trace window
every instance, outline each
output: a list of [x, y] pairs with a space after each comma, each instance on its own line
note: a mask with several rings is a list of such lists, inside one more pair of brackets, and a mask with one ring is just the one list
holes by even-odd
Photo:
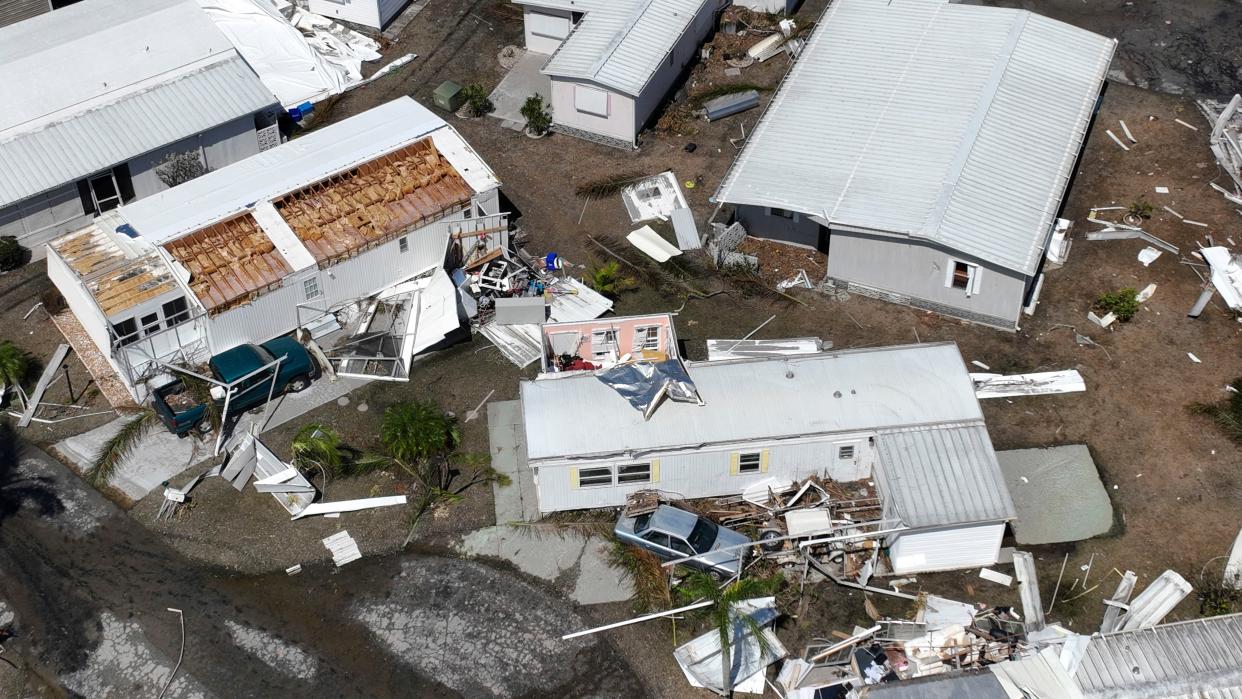
[[172, 301], [163, 304], [162, 309], [164, 319], [168, 328], [183, 322], [189, 319], [189, 314], [187, 302], [185, 297], [180, 297]]
[[744, 453], [739, 455], [738, 460], [738, 474], [751, 473], [759, 473], [761, 465], [761, 453]]
[[635, 329], [633, 348], [634, 351], [645, 350], [658, 350], [660, 346], [660, 326], [643, 326]]
[[792, 211], [773, 207], [768, 209], [769, 215], [788, 219], [795, 220], [797, 214]]
[[648, 463], [624, 465], [618, 467], [617, 480], [617, 484], [638, 483], [647, 483], [651, 481], [651, 465]]
[[679, 553], [686, 556], [693, 556], [696, 552], [682, 539], [676, 536], [670, 536], [669, 539], [670, 547]]
[[303, 281], [305, 299], [309, 301], [310, 300], [318, 298], [322, 295], [322, 291], [319, 285], [319, 281], [318, 277], [311, 277], [304, 280]]
[[578, 112], [606, 118], [609, 116], [609, 94], [604, 91], [580, 85], [576, 85], [574, 89], [574, 102], [575, 108]]
[[591, 341], [593, 359], [603, 361], [616, 358], [618, 343], [616, 330], [612, 329], [593, 331]]
[[716, 540], [718, 532], [718, 527], [708, 519], [704, 518], [699, 518], [689, 537], [689, 542], [694, 551], [699, 552], [709, 551]]
[[399, 252], [403, 254], [409, 252], [409, 245], [408, 236], [404, 236], [398, 239], [399, 247]]
[[120, 346], [131, 344], [139, 339], [137, 323], [135, 319], [131, 318], [112, 325], [113, 332], [116, 343]]
[[945, 286], [965, 291], [967, 296], [980, 293], [982, 270], [979, 266], [956, 260], [950, 259], [946, 271]]
[[152, 313], [142, 317], [140, 322], [141, 324], [144, 336], [152, 335], [158, 332], [161, 327], [159, 319], [159, 315], [155, 313]]
[[852, 460], [855, 456], [855, 445], [846, 445], [838, 448], [838, 460]]
[[662, 532], [654, 531], [646, 533], [642, 537], [644, 540], [661, 547], [666, 548], [670, 548], [669, 535]]
[[608, 486], [612, 485], [612, 469], [609, 467], [599, 467], [595, 468], [583, 468], [578, 471], [578, 483], [579, 487], [593, 487]]

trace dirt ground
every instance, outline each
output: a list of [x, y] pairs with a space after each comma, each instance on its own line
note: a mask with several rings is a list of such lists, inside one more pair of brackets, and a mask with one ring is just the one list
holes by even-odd
[[[617, 299], [617, 314], [674, 310], [689, 359], [702, 359], [705, 339], [741, 336], [775, 314], [759, 337], [819, 336], [840, 349], [925, 341], [955, 340], [967, 361], [979, 360], [1002, 372], [1077, 368], [1087, 381], [1087, 393], [986, 401], [983, 408], [997, 450], [1084, 442], [1090, 446], [1116, 510], [1117, 525], [1109, 535], [1074, 544], [1034, 547], [1046, 606], [1067, 553], [1066, 571], [1053, 617], [1081, 630], [1094, 630], [1121, 571], [1139, 572], [1140, 587], [1170, 567], [1195, 584], [1212, 559], [1226, 554], [1239, 526], [1239, 450], [1204, 419], [1188, 414], [1187, 404], [1225, 398], [1224, 385], [1242, 373], [1237, 345], [1242, 327], [1217, 299], [1197, 321], [1184, 315], [1201, 288], [1194, 270], [1167, 252], [1146, 269], [1136, 259], [1141, 241], [1087, 242], [1087, 213], [1092, 206], [1125, 206], [1142, 196], [1157, 207], [1145, 229], [1179, 246], [1185, 261], [1205, 234], [1242, 241], [1242, 220], [1206, 183], [1221, 176], [1206, 145], [1207, 126], [1189, 98], [1167, 96], [1120, 84], [1110, 84], [1062, 214], [1075, 222], [1069, 263], [1047, 275], [1038, 309], [1017, 334], [1000, 332], [857, 296], [844, 301], [801, 290], [791, 291], [801, 304], [750, 296], [734, 290], [702, 300], [645, 287]], [[572, 194], [578, 184], [620, 171], [673, 172], [696, 185], [684, 192], [701, 228], [715, 209], [708, 200], [737, 152], [729, 140], [752, 128], [760, 112], [754, 110], [711, 124], [696, 121], [679, 134], [645, 134], [639, 152], [625, 152], [555, 134], [537, 141], [500, 127], [494, 119], [462, 120], [445, 115], [497, 172], [533, 254], [552, 251], [583, 267], [608, 258], [586, 236], [619, 240], [632, 228], [618, 197], [585, 203]], [[316, 123], [335, 121], [407, 93], [429, 106], [431, 93], [443, 79], [494, 86], [503, 74], [495, 57], [501, 45], [522, 43], [520, 10], [498, 0], [455, 0], [421, 13], [387, 55], [414, 52], [420, 56], [405, 69], [320, 108]], [[188, 556], [241, 572], [271, 571], [323, 554], [319, 538], [329, 529], [309, 521], [291, 529], [283, 510], [266, 496], [210, 482], [200, 487], [187, 518], [169, 523], [153, 524], [154, 498], [139, 504], [132, 513]], [[419, 360], [409, 384], [373, 384], [355, 393], [346, 409], [330, 404], [264, 437], [269, 446], [284, 455], [293, 432], [310, 421], [330, 422], [360, 449], [374, 448], [382, 409], [399, 400], [432, 398], [461, 417], [494, 388], [493, 401], [516, 398], [518, 379], [532, 375], [509, 364], [483, 339]], [[1217, 40], [1213, 21], [1236, 11], [1236, 4], [1203, 3], [1164, 30], [1121, 12], [1067, 2], [1021, 3], [1093, 28], [1119, 25], [1123, 38], [1122, 65], [1129, 72], [1153, 65], [1137, 37], [1211, 26], [1200, 42]], [[47, 284], [41, 263], [0, 278], [0, 328], [40, 358], [49, 355], [59, 336], [39, 314], [20, 320]], [[805, 639], [865, 622], [860, 595], [828, 585], [809, 587], [806, 611], [783, 622], [782, 634], [796, 653]], [[668, 653], [671, 627], [663, 622], [616, 631], [614, 639], [634, 667], [648, 668], [647, 687], [686, 697], [684, 681]], [[424, 521], [419, 543], [440, 544], [493, 521], [491, 489], [475, 488], [463, 502]], [[1158, 283], [1158, 291], [1133, 320], [1106, 332], [1087, 321], [1086, 311], [1103, 292]], [[399, 514], [381, 511], [351, 516], [349, 528], [366, 554], [392, 551], [407, 529]], [[1012, 604], [1012, 594], [966, 572], [920, 577], [919, 585], [959, 599]], [[1222, 53], [1203, 79], [1156, 66], [1138, 83], [1216, 93], [1237, 59]], [[336, 498], [396, 493], [397, 482], [377, 477], [328, 485]], [[774, 85], [789, 63], [783, 55], [743, 71], [740, 81]], [[30, 429], [28, 438], [43, 444], [94, 425], [95, 418]], [[465, 451], [487, 449], [485, 417], [464, 425]], [[1124, 152], [1103, 133], [1124, 119], [1140, 142]], [[627, 615], [627, 604], [585, 609], [586, 616], [603, 624]], [[1182, 223], [1160, 208], [1163, 204], [1210, 226], [1205, 229]], [[817, 17], [824, 2], [805, 2], [798, 20]], [[725, 79], [711, 70], [690, 88], [692, 92]], [[1198, 614], [1193, 595], [1169, 619]], [[1081, 568], [1091, 559], [1090, 590], [1080, 596]], [[1093, 338], [1102, 348], [1077, 346], [1072, 328]], [[708, 277], [693, 282], [711, 290], [725, 288]], [[1172, 121], [1176, 116], [1200, 127], [1194, 132]], [[1137, 2], [1148, 19], [1158, 11]]]

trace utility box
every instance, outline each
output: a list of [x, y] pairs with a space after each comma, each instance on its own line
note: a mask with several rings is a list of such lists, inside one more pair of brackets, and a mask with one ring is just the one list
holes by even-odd
[[433, 94], [433, 100], [434, 104], [441, 108], [451, 112], [455, 112], [463, 105], [465, 100], [462, 86], [452, 81], [445, 81], [436, 88]]

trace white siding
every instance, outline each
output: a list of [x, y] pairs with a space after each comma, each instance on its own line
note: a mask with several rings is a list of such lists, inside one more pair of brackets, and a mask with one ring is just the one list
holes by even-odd
[[217, 354], [240, 344], [262, 342], [292, 331], [296, 323], [296, 305], [303, 301], [300, 281], [297, 285], [287, 284], [260, 297], [252, 303], [232, 309], [211, 317], [209, 323], [209, 338], [212, 355]]
[[[817, 474], [846, 482], [871, 476], [873, 458], [865, 435], [848, 434], [812, 441], [761, 443], [711, 451], [648, 454], [630, 459], [615, 459], [585, 462], [562, 462], [538, 465], [536, 480], [540, 512], [548, 512], [624, 505], [627, 494], [642, 489], [657, 489], [689, 498], [713, 497], [738, 494], [748, 486], [768, 478], [789, 482]], [[575, 487], [574, 470], [603, 466], [614, 468], [619, 465], [659, 461], [659, 482], [590, 487]], [[756, 473], [732, 473], [733, 454], [760, 452], [767, 450], [766, 469]], [[858, 445], [859, 451], [857, 462], [835, 467], [838, 443]]]
[[110, 342], [107, 323], [103, 314], [76, 275], [55, 252], [48, 251], [46, 246], [41, 246], [47, 257], [47, 275], [65, 299], [68, 307], [84, 328], [99, 350], [106, 356], [110, 354]]
[[[601, 86], [576, 80], [553, 77], [551, 81], [551, 111], [555, 123], [627, 141], [632, 142], [636, 133], [635, 126], [635, 102], [631, 97], [607, 90]], [[578, 111], [575, 106], [575, 89], [579, 85], [589, 89], [608, 91], [609, 107], [608, 116], [604, 117]]]
[[991, 565], [998, 560], [1001, 541], [1005, 528], [1005, 523], [985, 523], [979, 524], [954, 526], [903, 533], [889, 538], [889, 554], [895, 576], [931, 571], [960, 569]]
[[379, 7], [379, 0], [309, 0], [309, 11], [337, 20], [347, 21], [377, 29], [381, 27]]
[[17, 238], [21, 244], [31, 250], [32, 259], [41, 259], [46, 251], [46, 243], [58, 236], [86, 225], [90, 219], [84, 212], [76, 184], [70, 183], [50, 191], [29, 198], [0, 210], [0, 236], [12, 236]]
[[524, 26], [526, 46], [529, 51], [542, 54], [550, 55], [556, 51], [572, 29], [570, 12], [566, 11], [559, 11], [548, 9], [537, 9], [526, 6], [524, 10]]

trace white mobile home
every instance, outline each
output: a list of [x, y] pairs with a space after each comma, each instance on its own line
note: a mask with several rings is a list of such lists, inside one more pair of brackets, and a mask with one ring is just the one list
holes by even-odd
[[[141, 382], [160, 370], [151, 360], [177, 362], [204, 358], [243, 343], [261, 342], [287, 333], [411, 277], [427, 275], [429, 284], [418, 296], [422, 315], [457, 325], [456, 290], [444, 271], [445, 263], [482, 247], [490, 249], [507, 243], [507, 218], [500, 210], [496, 176], [454, 129], [408, 97], [383, 105], [101, 217], [95, 224], [51, 242], [48, 272], [81, 324], [136, 397], [142, 398]], [[424, 348], [445, 337], [419, 324], [413, 334]]]
[[819, 250], [827, 255], [827, 282], [834, 287], [1013, 331], [1037, 289], [1045, 252], [1097, 105], [1116, 41], [1025, 11], [950, 3], [944, 0], [836, 0], [829, 7], [714, 196], [751, 235]]
[[398, 15], [411, 0], [309, 0], [309, 11], [336, 20], [345, 21], [381, 30], [394, 18]]
[[262, 150], [260, 130], [266, 143], [279, 143], [276, 99], [194, 0], [85, 0], [74, 5], [0, 29], [0, 83], [6, 87], [0, 121], [0, 235], [14, 236], [38, 258], [51, 238], [86, 224], [94, 216], [166, 189], [156, 169], [167, 154], [195, 154], [205, 169], [218, 169]]
[[647, 124], [687, 66], [694, 61], [702, 41], [713, 31], [720, 10], [729, 0], [513, 0], [524, 7], [527, 49], [552, 56], [541, 71], [551, 79], [551, 109], [554, 130], [591, 140], [625, 148], [634, 148], [637, 134]]
[[1016, 513], [988, 437], [971, 379], [954, 343], [943, 343], [783, 357], [689, 364], [687, 370], [705, 404], [666, 402], [648, 420], [591, 373], [571, 374], [522, 382], [520, 396], [527, 460], [534, 474], [540, 512], [620, 506], [633, 491], [655, 489], [688, 499], [732, 495], [771, 477], [787, 483], [813, 475], [841, 481], [874, 480], [887, 519], [900, 521], [908, 530], [888, 537], [890, 557], [897, 574], [994, 564], [1007, 523]]

